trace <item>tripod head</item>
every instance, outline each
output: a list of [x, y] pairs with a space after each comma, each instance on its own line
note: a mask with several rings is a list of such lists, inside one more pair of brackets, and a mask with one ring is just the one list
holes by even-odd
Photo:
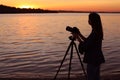
[[69, 40], [75, 41], [77, 39], [73, 36], [69, 36]]

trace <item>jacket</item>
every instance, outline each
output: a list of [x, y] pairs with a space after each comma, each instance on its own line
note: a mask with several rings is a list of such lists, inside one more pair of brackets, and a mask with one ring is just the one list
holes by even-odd
[[83, 62], [90, 64], [98, 65], [105, 62], [105, 61], [102, 50], [102, 39], [99, 38], [98, 34], [96, 34], [93, 30], [90, 35], [88, 37], [82, 44], [82, 50], [84, 51], [84, 55]]

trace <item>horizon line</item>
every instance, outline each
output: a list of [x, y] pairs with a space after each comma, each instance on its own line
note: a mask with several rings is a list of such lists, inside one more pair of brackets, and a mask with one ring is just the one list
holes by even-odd
[[13, 7], [11, 8], [22, 9], [28, 9], [26, 10], [35, 9], [39, 9], [46, 10], [55, 11], [62, 12], [66, 12], [71, 13], [69, 12], [78, 13], [82, 12], [81, 13], [83, 12], [84, 13], [92, 12], [105, 13], [120, 13], [120, 11], [92, 11], [88, 10], [84, 11], [80, 10], [66, 10], [62, 9], [56, 10], [48, 9], [36, 8], [21, 8], [13, 6], [3, 5], [5, 4], [0, 4], [0, 6]]

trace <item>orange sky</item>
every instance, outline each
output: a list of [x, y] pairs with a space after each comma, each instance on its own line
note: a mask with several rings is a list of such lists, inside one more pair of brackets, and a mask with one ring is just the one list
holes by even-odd
[[73, 10], [88, 11], [115, 11], [119, 12], [118, 11], [120, 12], [120, 0], [0, 0], [0, 4], [9, 5], [7, 6], [21, 7], [36, 8], [48, 9], [53, 10]]

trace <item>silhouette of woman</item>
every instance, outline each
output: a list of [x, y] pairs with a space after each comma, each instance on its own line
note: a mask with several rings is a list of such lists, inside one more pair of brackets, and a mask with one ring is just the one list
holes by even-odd
[[[89, 36], [86, 38], [79, 32], [79, 35], [75, 33], [75, 35], [73, 32], [73, 36], [77, 38], [80, 43], [79, 47], [80, 46], [81, 47], [82, 45], [82, 49], [84, 52], [84, 54], [85, 52], [83, 62], [86, 63], [87, 63], [87, 80], [100, 80], [100, 65], [105, 62], [102, 50], [102, 45], [103, 35], [103, 31], [102, 26], [101, 19], [99, 15], [96, 13], [94, 12], [89, 14], [89, 18], [88, 23], [91, 25], [92, 29], [92, 30]], [[83, 43], [81, 46], [81, 39]]]

